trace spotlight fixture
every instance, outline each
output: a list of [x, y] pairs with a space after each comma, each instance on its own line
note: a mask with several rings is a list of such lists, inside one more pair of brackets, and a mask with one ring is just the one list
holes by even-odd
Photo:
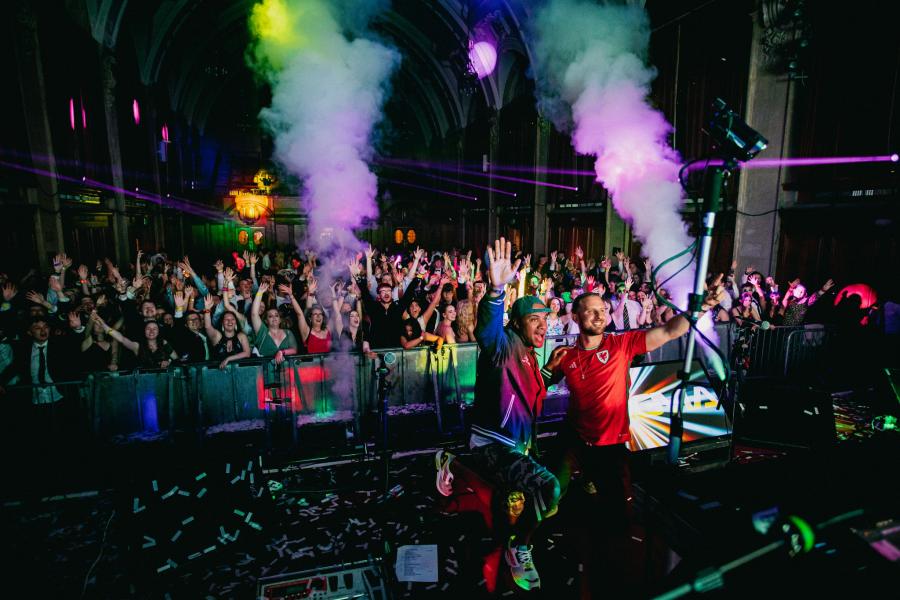
[[726, 160], [735, 160], [743, 162], [751, 160], [761, 151], [767, 147], [768, 140], [750, 126], [736, 113], [728, 107], [724, 100], [717, 98], [713, 103], [713, 114], [709, 124], [709, 134], [719, 147], [720, 152]]

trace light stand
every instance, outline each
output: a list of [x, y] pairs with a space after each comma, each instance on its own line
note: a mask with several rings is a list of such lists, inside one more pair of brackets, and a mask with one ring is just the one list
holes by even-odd
[[703, 229], [700, 236], [700, 244], [694, 281], [693, 293], [689, 294], [688, 313], [687, 317], [691, 326], [689, 331], [682, 369], [679, 373], [681, 384], [675, 393], [676, 399], [670, 419], [670, 432], [667, 458], [670, 465], [676, 465], [680, 453], [683, 434], [683, 415], [684, 393], [690, 379], [691, 369], [696, 347], [696, 324], [701, 314], [705, 295], [705, 284], [708, 268], [709, 257], [716, 214], [721, 208], [721, 191], [725, 175], [729, 168], [727, 160], [725, 165], [711, 166], [707, 168], [703, 208]]
[[380, 358], [375, 371], [377, 382], [377, 404], [381, 419], [381, 450], [384, 469], [384, 490], [386, 495], [390, 492], [389, 475], [391, 453], [389, 447], [389, 420], [387, 398], [393, 384], [388, 378], [390, 371], [389, 365], [396, 363], [396, 356], [389, 351]]
[[674, 394], [676, 396], [670, 420], [670, 432], [667, 457], [668, 464], [676, 465], [680, 453], [683, 434], [683, 415], [684, 393], [689, 381], [696, 343], [696, 324], [702, 312], [712, 236], [716, 214], [721, 208], [721, 194], [725, 176], [737, 166], [737, 160], [749, 161], [767, 146], [768, 140], [748, 125], [718, 97], [713, 103], [713, 114], [707, 131], [716, 143], [723, 159], [720, 164], [707, 165], [705, 176], [705, 185], [703, 193], [703, 228], [700, 235], [700, 243], [694, 282], [694, 290], [689, 296], [687, 316], [690, 326], [682, 370], [680, 374], [681, 384]]

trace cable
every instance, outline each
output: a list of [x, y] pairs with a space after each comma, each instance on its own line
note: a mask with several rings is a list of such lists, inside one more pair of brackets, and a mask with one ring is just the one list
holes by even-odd
[[736, 210], [737, 214], [739, 214], [743, 216], [754, 217], [764, 216], [773, 213], [777, 212], [781, 209], [776, 208], [770, 210], [759, 213], [748, 213], [740, 210]]
[[116, 509], [113, 509], [105, 526], [101, 542], [100, 552], [86, 574], [83, 586], [81, 597], [84, 597], [91, 574], [103, 555], [105, 548], [105, 544], [109, 526], [116, 513]]

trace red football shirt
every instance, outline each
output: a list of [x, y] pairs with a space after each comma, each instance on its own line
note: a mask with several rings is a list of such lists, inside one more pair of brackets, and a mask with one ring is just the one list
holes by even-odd
[[564, 376], [569, 392], [568, 416], [574, 428], [584, 441], [597, 446], [627, 443], [630, 439], [630, 423], [628, 407], [629, 368], [634, 357], [646, 353], [646, 330], [637, 330], [618, 335], [605, 334], [599, 347], [589, 350], [584, 350], [576, 346], [565, 355], [556, 372]]

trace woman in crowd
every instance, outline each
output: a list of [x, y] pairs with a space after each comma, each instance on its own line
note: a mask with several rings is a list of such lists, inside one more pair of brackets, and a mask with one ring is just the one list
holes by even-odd
[[119, 359], [119, 343], [107, 334], [103, 326], [98, 320], [91, 318], [85, 329], [85, 334], [81, 346], [83, 371], [87, 372], [110, 371], [117, 371]]
[[358, 308], [351, 308], [347, 315], [347, 325], [344, 325], [342, 314], [345, 302], [342, 296], [337, 292], [334, 299], [334, 325], [338, 338], [338, 349], [342, 351], [352, 351], [371, 352], [361, 314], [362, 304], [358, 303]]
[[757, 326], [754, 324], [761, 321], [760, 315], [755, 305], [752, 293], [744, 292], [741, 296], [737, 305], [732, 308], [731, 314], [732, 318], [739, 327], [750, 326]]
[[154, 320], [144, 323], [144, 338], [139, 342], [130, 340], [104, 322], [95, 311], [91, 315], [92, 320], [98, 324], [103, 331], [136, 356], [138, 368], [151, 369], [166, 369], [173, 360], [177, 360], [178, 356], [174, 349], [160, 336], [160, 327]]
[[435, 334], [444, 339], [447, 344], [456, 344], [456, 337], [454, 331], [454, 324], [457, 318], [457, 314], [456, 307], [452, 304], [445, 304], [441, 313], [441, 320], [437, 327]]
[[475, 342], [474, 330], [475, 326], [475, 310], [472, 301], [468, 300], [460, 300], [457, 305], [456, 309], [457, 315], [456, 319], [453, 323], [453, 330], [457, 343]]
[[251, 356], [249, 338], [239, 329], [240, 315], [231, 303], [227, 291], [223, 297], [222, 302], [226, 312], [222, 317], [221, 328], [213, 328], [210, 312], [213, 302], [212, 295], [206, 295], [205, 300], [206, 307], [203, 311], [204, 325], [210, 348], [210, 358], [219, 362], [219, 368], [224, 369], [229, 363]]
[[264, 307], [262, 303], [263, 296], [269, 291], [269, 282], [262, 282], [255, 296], [251, 311], [251, 322], [255, 335], [254, 344], [260, 356], [266, 358], [274, 358], [276, 365], [281, 365], [285, 357], [297, 354], [298, 345], [295, 336], [291, 331], [281, 328], [281, 317], [278, 309], [273, 307], [266, 309], [263, 314]]
[[279, 291], [290, 299], [293, 309], [296, 314], [301, 338], [308, 354], [330, 353], [332, 345], [332, 335], [327, 326], [328, 322], [323, 308], [316, 302], [317, 280], [313, 278], [308, 279], [307, 300], [309, 306], [305, 312], [294, 295], [289, 285], [279, 285]]
[[565, 324], [560, 313], [563, 307], [563, 303], [561, 299], [557, 297], [552, 297], [549, 301], [550, 312], [548, 315], [546, 336], [549, 337], [563, 335]]
[[425, 332], [421, 328], [417, 320], [410, 318], [403, 323], [404, 331], [400, 338], [403, 349], [412, 349], [417, 347], [423, 343], [435, 343], [435, 349], [440, 349], [444, 342], [443, 338], [437, 335]]

